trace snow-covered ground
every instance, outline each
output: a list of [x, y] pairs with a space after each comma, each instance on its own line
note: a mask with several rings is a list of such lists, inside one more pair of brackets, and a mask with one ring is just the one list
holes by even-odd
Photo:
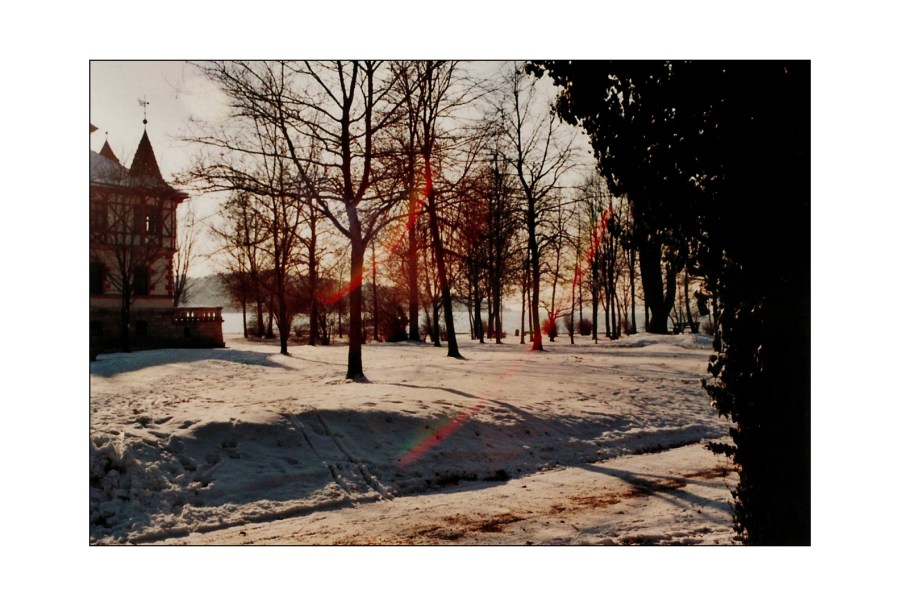
[[559, 339], [537, 354], [510, 338], [505, 345], [480, 345], [462, 337], [462, 362], [427, 344], [368, 344], [362, 353], [369, 384], [344, 381], [347, 347], [293, 346], [289, 357], [279, 355], [277, 345], [228, 336], [226, 350], [167, 350], [104, 355], [90, 365], [90, 530], [93, 543], [260, 544], [729, 544], [732, 540], [729, 487], [736, 481], [724, 458], [711, 454], [703, 444], [727, 435], [728, 422], [716, 414], [700, 384], [711, 350], [710, 339], [699, 335], [651, 336], [640, 334], [615, 342]]

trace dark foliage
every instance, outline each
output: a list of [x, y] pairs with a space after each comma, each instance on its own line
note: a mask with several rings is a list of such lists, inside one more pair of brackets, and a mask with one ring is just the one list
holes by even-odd
[[380, 339], [387, 342], [399, 342], [408, 340], [407, 326], [410, 321], [404, 307], [404, 293], [398, 288], [383, 286], [378, 288], [378, 334]]
[[590, 319], [581, 319], [579, 323], [579, 334], [582, 336], [588, 336], [592, 334], [593, 324]]
[[[635, 217], [642, 269], [660, 266], [654, 255], [663, 239], [694, 239], [699, 243], [698, 266], [718, 307], [717, 354], [708, 366], [713, 378], [705, 383], [718, 411], [732, 419], [734, 448], [718, 447], [732, 456], [740, 469], [740, 482], [734, 494], [736, 531], [749, 544], [810, 544], [810, 66], [808, 62], [547, 62], [532, 64], [534, 73], [548, 72], [561, 89], [557, 111], [570, 122], [581, 125], [590, 136], [596, 156], [613, 192], [628, 195]], [[665, 296], [645, 283], [649, 306], [663, 302]]]
[[543, 321], [541, 326], [543, 333], [547, 335], [552, 342], [558, 335], [558, 325], [556, 317], [548, 317]]

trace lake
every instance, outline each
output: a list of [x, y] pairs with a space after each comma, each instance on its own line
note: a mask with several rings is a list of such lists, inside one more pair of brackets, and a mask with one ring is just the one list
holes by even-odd
[[[243, 334], [242, 312], [223, 312], [223, 334]], [[506, 331], [510, 336], [514, 335], [516, 330], [520, 328], [521, 310], [504, 308], [504, 314]], [[457, 334], [468, 334], [470, 330], [469, 318], [467, 312], [463, 311], [454, 313], [455, 326]], [[637, 315], [637, 327], [639, 331], [643, 329], [644, 322], [643, 317], [643, 310], [639, 309]], [[563, 318], [559, 320], [560, 335], [566, 334]], [[601, 309], [598, 315], [599, 327], [603, 329], [603, 313]], [[585, 308], [584, 313], [585, 318], [590, 318], [590, 310]], [[487, 320], [487, 314], [483, 312], [482, 317], [485, 324]], [[543, 310], [540, 317], [545, 318], [546, 314]], [[424, 313], [420, 317], [424, 321]], [[248, 319], [252, 317], [248, 312]], [[576, 321], [579, 316], [576, 312]], [[704, 317], [701, 322], [705, 321]]]

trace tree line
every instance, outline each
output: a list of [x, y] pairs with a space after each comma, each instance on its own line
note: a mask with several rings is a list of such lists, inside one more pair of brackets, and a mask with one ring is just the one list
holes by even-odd
[[[308, 343], [328, 342], [327, 326], [347, 314], [350, 345], [347, 378], [364, 379], [360, 346], [364, 307], [368, 307], [374, 338], [379, 338], [378, 274], [385, 296], [400, 292], [410, 339], [419, 340], [423, 327], [436, 345], [446, 341], [449, 356], [460, 357], [453, 314], [454, 304], [468, 309], [472, 338], [499, 340], [516, 329], [523, 344], [527, 334], [535, 351], [543, 348], [542, 333], [554, 339], [562, 322], [570, 335], [589, 332], [596, 340], [600, 310], [607, 338], [637, 330], [636, 302], [644, 293], [628, 199], [612, 194], [601, 175], [577, 154], [577, 131], [564, 123], [551, 107], [547, 93], [520, 63], [501, 64], [490, 77], [473, 75], [466, 64], [454, 61], [351, 62], [211, 62], [197, 66], [229, 96], [233, 116], [222, 125], [205, 125], [191, 137], [205, 148], [189, 176], [205, 190], [229, 192], [215, 230], [238, 301], [249, 308], [256, 331], [266, 332], [263, 309], [274, 322], [285, 354], [293, 320], [300, 313], [309, 318]], [[674, 305], [670, 296], [667, 305], [646, 309], [644, 322], [651, 331], [667, 332]], [[504, 301], [521, 296], [522, 318], [503, 318]], [[698, 286], [685, 275], [685, 289]], [[677, 271], [667, 266], [670, 285]]]

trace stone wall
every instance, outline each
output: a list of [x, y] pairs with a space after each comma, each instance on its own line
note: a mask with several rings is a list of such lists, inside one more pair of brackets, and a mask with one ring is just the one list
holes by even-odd
[[[222, 324], [221, 307], [189, 308], [169, 308], [159, 309], [131, 309], [130, 344], [133, 350], [171, 348], [205, 348], [224, 347]], [[121, 312], [117, 310], [91, 308], [90, 313], [90, 345], [92, 360], [97, 353], [121, 350]]]

